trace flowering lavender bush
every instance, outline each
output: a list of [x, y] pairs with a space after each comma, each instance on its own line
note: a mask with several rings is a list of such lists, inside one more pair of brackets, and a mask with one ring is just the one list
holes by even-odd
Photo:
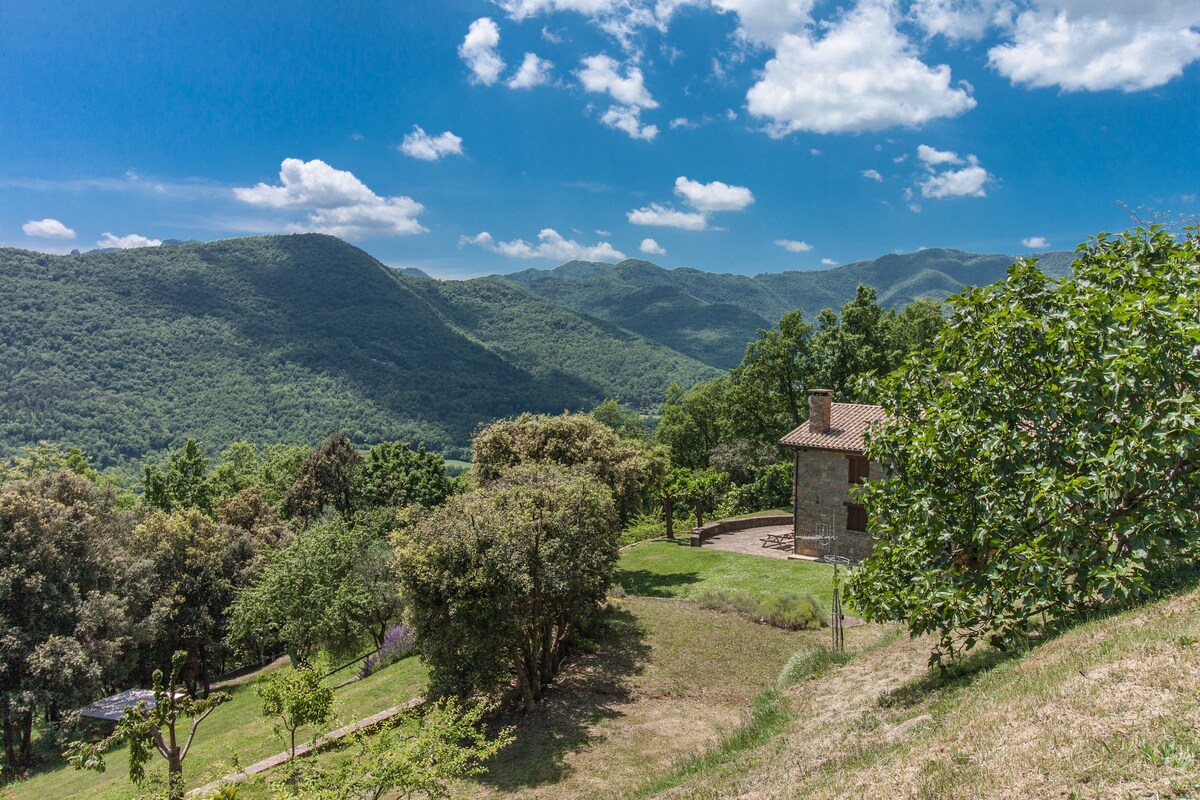
[[391, 628], [385, 634], [383, 643], [379, 650], [365, 660], [359, 674], [359, 678], [364, 678], [385, 667], [413, 653], [416, 648], [409, 625], [400, 624]]

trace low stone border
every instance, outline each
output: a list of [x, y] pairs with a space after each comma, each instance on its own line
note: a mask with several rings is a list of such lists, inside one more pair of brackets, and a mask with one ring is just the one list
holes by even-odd
[[[394, 706], [318, 737], [314, 742], [297, 746], [295, 755], [298, 758], [325, 750], [340, 740], [348, 736], [377, 726], [407, 712], [420, 708], [425, 702], [425, 698], [417, 697], [402, 705]], [[200, 796], [214, 791], [223, 785], [238, 783], [246, 779], [273, 769], [291, 760], [291, 753], [285, 751], [250, 765], [241, 770], [189, 791], [186, 796]]]
[[772, 527], [792, 524], [794, 518], [789, 513], [763, 516], [726, 519], [710, 523], [692, 530], [690, 538], [690, 545], [694, 547], [700, 547], [705, 540], [719, 534], [761, 527]]

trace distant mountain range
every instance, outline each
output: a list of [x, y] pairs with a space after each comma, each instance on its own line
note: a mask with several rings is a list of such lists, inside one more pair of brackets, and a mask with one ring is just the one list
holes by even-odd
[[[1001, 254], [982, 255], [955, 250], [931, 248], [908, 254], [895, 254], [818, 271], [792, 271], [746, 276], [706, 272], [688, 268], [664, 269], [644, 260], [630, 259], [614, 265], [576, 260], [550, 270], [527, 269], [503, 277], [534, 296], [617, 324], [717, 368], [728, 369], [740, 362], [747, 342], [754, 338], [756, 330], [774, 325], [786, 311], [799, 308], [810, 321], [824, 308], [840, 309], [862, 283], [876, 288], [881, 306], [900, 308], [920, 298], [940, 302], [968, 285], [983, 285], [1002, 279], [1015, 257]], [[1074, 256], [1066, 251], [1041, 254], [1040, 268], [1053, 276], [1065, 274]]]
[[[875, 285], [885, 304], [902, 305], [918, 297], [942, 299], [965, 284], [997, 281], [1012, 258], [936, 249], [821, 271], [739, 276], [658, 267], [635, 259], [614, 265], [572, 262], [551, 270], [532, 270], [465, 281], [436, 281], [418, 270], [390, 270], [365, 252], [331, 236], [304, 234], [57, 256], [0, 248], [0, 456], [42, 439], [79, 445], [102, 465], [132, 465], [196, 435], [211, 452], [236, 439], [315, 443], [337, 429], [362, 442], [405, 437], [460, 456], [478, 424], [525, 410], [550, 413], [585, 408], [609, 396], [642, 406], [658, 402], [671, 382], [689, 385], [735, 365], [758, 328], [771, 326], [785, 310], [799, 306], [810, 317], [824, 306], [841, 307], [861, 281]], [[1069, 254], [1051, 254], [1042, 265], [1057, 274], [1070, 262]]]

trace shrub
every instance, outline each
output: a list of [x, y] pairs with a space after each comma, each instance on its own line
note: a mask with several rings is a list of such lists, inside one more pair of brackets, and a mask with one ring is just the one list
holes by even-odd
[[640, 514], [632, 518], [621, 534], [620, 544], [624, 546], [651, 539], [666, 536], [665, 522], [655, 516], [644, 514]]
[[697, 602], [704, 608], [723, 612], [738, 613], [751, 617], [756, 617], [759, 600], [744, 592], [728, 593], [722, 590], [707, 590], [697, 595]]
[[722, 590], [706, 590], [697, 595], [696, 602], [705, 609], [729, 613], [738, 613], [762, 623], [789, 630], [817, 629], [824, 624], [824, 614], [818, 602], [809, 595], [788, 594], [756, 598], [744, 592], [728, 593]]
[[817, 601], [810, 596], [802, 596], [792, 593], [784, 595], [764, 598], [758, 607], [757, 612], [762, 621], [775, 627], [793, 630], [816, 629], [823, 624], [823, 615]]
[[359, 679], [365, 678], [377, 671], [410, 655], [415, 652], [416, 646], [411, 630], [408, 625], [401, 624], [390, 628], [385, 634], [383, 643], [377, 652], [366, 658], [359, 673]]
[[723, 517], [733, 516], [761, 511], [765, 509], [790, 506], [792, 485], [792, 464], [787, 462], [780, 462], [755, 469], [753, 479], [748, 483], [733, 487], [725, 494], [717, 508], [717, 515]]

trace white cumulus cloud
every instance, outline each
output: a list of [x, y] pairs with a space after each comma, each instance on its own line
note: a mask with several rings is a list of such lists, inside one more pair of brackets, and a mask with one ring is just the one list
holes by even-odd
[[940, 35], [952, 41], [971, 40], [982, 37], [990, 25], [1002, 21], [1004, 0], [914, 0], [910, 8], [910, 13], [929, 37]]
[[521, 20], [544, 13], [559, 11], [572, 11], [591, 16], [614, 12], [621, 4], [620, 0], [498, 0], [497, 4], [514, 19]]
[[527, 52], [517, 71], [506, 83], [509, 88], [516, 89], [527, 89], [550, 83], [553, 63], [548, 60], [542, 58], [531, 52]]
[[649, 206], [632, 210], [627, 213], [627, 219], [634, 225], [668, 227], [694, 231], [706, 230], [709, 220], [704, 212], [689, 212], [662, 205], [652, 202]]
[[1192, 0], [1140, 0], [1131, 3], [1114, 0], [1041, 0], [1020, 11], [1008, 32], [1010, 41], [994, 46], [989, 52], [990, 65], [1014, 83], [1035, 88], [1057, 86], [1066, 91], [1098, 91], [1114, 89], [1130, 93], [1159, 86], [1181, 75], [1186, 66], [1200, 59], [1200, 4]]
[[657, 243], [656, 239], [650, 238], [646, 238], [642, 240], [639, 248], [641, 252], [649, 254], [660, 255], [664, 255], [667, 251]]
[[923, 163], [933, 166], [945, 164], [957, 164], [962, 163], [962, 159], [955, 152], [949, 151], [941, 151], [924, 144], [920, 144], [917, 149], [917, 156]]
[[577, 74], [581, 84], [586, 91], [594, 93], [606, 93], [619, 103], [625, 106], [649, 109], [658, 107], [658, 102], [654, 100], [646, 87], [641, 69], [635, 66], [626, 66], [623, 75], [620, 70], [620, 65], [615, 59], [603, 54], [585, 57], [582, 61], [583, 67]]
[[75, 231], [56, 219], [48, 218], [40, 220], [30, 220], [22, 225], [22, 231], [27, 236], [53, 239], [70, 240], [76, 237]]
[[720, 181], [704, 183], [680, 176], [675, 180], [674, 193], [695, 210], [689, 211], [656, 203], [627, 212], [627, 218], [631, 223], [639, 225], [670, 227], [694, 231], [707, 230], [710, 213], [726, 211], [742, 211], [754, 202], [754, 196], [749, 188], [727, 184]]
[[1047, 248], [1051, 245], [1046, 238], [1041, 236], [1034, 236], [1022, 239], [1022, 245], [1027, 248], [1034, 249], [1043, 249]]
[[730, 185], [720, 181], [714, 181], [707, 184], [691, 180], [684, 176], [679, 176], [675, 182], [675, 194], [683, 199], [694, 208], [703, 212], [726, 211], [741, 211], [756, 201], [749, 187]]
[[809, 252], [813, 250], [812, 245], [804, 241], [783, 239], [774, 240], [774, 244], [790, 252], [796, 253], [805, 252]]
[[873, 131], [899, 126], [915, 126], [934, 119], [960, 115], [977, 105], [967, 89], [952, 84], [949, 65], [930, 66], [922, 62], [914, 46], [898, 29], [893, 4], [884, 0], [860, 0], [857, 6], [827, 28], [822, 38], [815, 38], [812, 31], [785, 34], [778, 42], [774, 57], [768, 62], [758, 82], [746, 93], [750, 113], [768, 119], [767, 132], [776, 137], [799, 131], [826, 133]]
[[124, 236], [116, 236], [109, 232], [104, 232], [101, 239], [96, 242], [98, 248], [107, 248], [126, 249], [144, 247], [156, 247], [162, 244], [162, 240], [150, 238], [136, 234], [131, 234]]
[[864, 178], [878, 182], [883, 182], [883, 176], [876, 169], [866, 169], [861, 171], [861, 174]]
[[835, 266], [839, 263], [835, 260], [830, 258], [821, 258], [821, 264], [825, 266]]
[[537, 244], [532, 244], [521, 239], [497, 242], [490, 233], [485, 231], [471, 237], [464, 236], [459, 239], [459, 247], [471, 244], [491, 252], [522, 259], [542, 258], [563, 261], [575, 260], [598, 261], [621, 261], [626, 256], [607, 242], [602, 242], [589, 246], [564, 238], [553, 228], [546, 228], [539, 231]]
[[483, 17], [473, 21], [469, 26], [468, 32], [458, 49], [458, 54], [471, 71], [473, 80], [484, 85], [491, 85], [497, 82], [501, 73], [505, 67], [505, 63], [496, 50], [500, 40], [499, 26], [489, 17]]
[[937, 199], [956, 197], [986, 197], [985, 185], [993, 178], [989, 172], [980, 165], [975, 155], [967, 155], [966, 165], [959, 169], [952, 169], [938, 172], [931, 170], [931, 174], [918, 182], [922, 197]]
[[782, 35], [801, 28], [811, 20], [813, 0], [712, 0], [713, 6], [723, 12], [732, 12], [738, 15], [738, 37], [757, 44], [774, 44]]
[[247, 204], [270, 209], [305, 211], [307, 215], [304, 222], [290, 223], [286, 229], [297, 232], [306, 231], [326, 233], [347, 238], [365, 238], [373, 236], [415, 234], [427, 231], [416, 219], [425, 207], [408, 196], [384, 197], [376, 194], [350, 172], [333, 168], [321, 160], [304, 161], [290, 157], [281, 163], [279, 185], [260, 184], [233, 190], [236, 198]]
[[432, 136], [426, 133], [420, 126], [414, 125], [413, 131], [405, 136], [399, 148], [405, 155], [422, 160], [435, 161], [447, 155], [461, 155], [463, 151], [462, 146], [462, 138], [449, 131], [444, 132], [436, 136]]
[[660, 131], [655, 124], [642, 124], [640, 117], [640, 108], [629, 106], [611, 106], [600, 118], [601, 122], [611, 128], [622, 131], [632, 138], [648, 141], [654, 140]]

